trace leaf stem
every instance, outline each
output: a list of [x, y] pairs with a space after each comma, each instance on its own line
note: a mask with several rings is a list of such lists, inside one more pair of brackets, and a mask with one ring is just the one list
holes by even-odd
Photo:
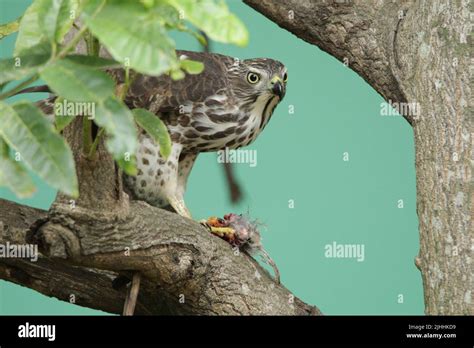
[[89, 152], [88, 157], [91, 158], [94, 156], [98, 145], [101, 137], [104, 132], [104, 128], [100, 128], [94, 140], [94, 141], [90, 147], [90, 151]]
[[92, 125], [90, 120], [86, 117], [84, 117], [83, 120], [83, 153], [89, 155], [92, 147], [92, 140], [91, 129]]
[[86, 36], [85, 37], [86, 44], [88, 53], [93, 56], [99, 56], [100, 50], [100, 44], [99, 40], [95, 37], [93, 35], [90, 31], [88, 31]]
[[10, 90], [0, 94], [0, 100], [3, 100], [9, 97], [14, 95], [29, 85], [34, 82], [38, 79], [38, 75], [33, 75], [33, 76], [19, 84], [15, 87]]
[[70, 50], [76, 47], [77, 43], [81, 40], [82, 36], [86, 33], [87, 29], [87, 25], [83, 25], [77, 33], [65, 47], [61, 50], [57, 56], [58, 59], [63, 58], [68, 54]]
[[18, 31], [19, 29], [19, 27], [22, 16], [20, 16], [20, 17], [13, 21], [5, 24], [0, 25], [0, 40], [6, 37], [7, 36], [12, 34]]
[[124, 83], [120, 86], [119, 87], [117, 95], [121, 101], [125, 101], [124, 100], [128, 92], [130, 86], [136, 76], [136, 74], [133, 74], [130, 78], [130, 69], [131, 68], [127, 67], [125, 69], [125, 79]]
[[[59, 53], [57, 57], [58, 58], [63, 58], [68, 54], [71, 49], [75, 48], [77, 44], [85, 33], [88, 31], [87, 25], [84, 24], [73, 38]], [[101, 11], [104, 6], [106, 2], [107, 1], [103, 1], [101, 4], [92, 15], [92, 19], [93, 18]], [[89, 56], [93, 52], [88, 52]]]

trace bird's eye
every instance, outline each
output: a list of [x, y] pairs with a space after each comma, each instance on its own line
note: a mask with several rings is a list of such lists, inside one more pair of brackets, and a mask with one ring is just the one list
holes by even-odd
[[286, 83], [288, 79], [288, 76], [286, 72], [283, 77], [283, 82], [285, 82]]
[[247, 81], [252, 84], [256, 84], [260, 79], [260, 77], [257, 73], [249, 72], [247, 76]]

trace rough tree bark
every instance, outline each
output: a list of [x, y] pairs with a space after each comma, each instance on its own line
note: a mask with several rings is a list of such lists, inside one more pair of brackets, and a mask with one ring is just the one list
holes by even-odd
[[471, 222], [473, 208], [472, 173], [472, 133], [473, 107], [470, 84], [473, 69], [470, 54], [473, 43], [470, 34], [470, 14], [473, 10], [471, 1], [434, 1], [320, 0], [243, 0], [249, 5], [279, 25], [304, 40], [317, 46], [345, 63], [362, 77], [387, 101], [413, 107], [403, 115], [413, 127], [416, 150], [417, 196], [417, 211], [419, 219], [420, 251], [415, 261], [422, 274], [426, 314], [474, 314], [474, 272], [472, 258], [474, 235]]

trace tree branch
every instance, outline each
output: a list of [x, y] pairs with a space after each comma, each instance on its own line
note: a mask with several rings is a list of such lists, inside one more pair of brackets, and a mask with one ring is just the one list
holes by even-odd
[[474, 198], [472, 187], [472, 154], [473, 102], [470, 83], [472, 40], [468, 2], [413, 0], [398, 1], [356, 0], [243, 0], [249, 5], [279, 25], [304, 40], [315, 45], [342, 61], [361, 76], [388, 101], [403, 106], [399, 111], [413, 127], [416, 147], [417, 195], [417, 209], [420, 233], [420, 251], [415, 264], [422, 271], [426, 314], [474, 314], [474, 274], [472, 270], [472, 202]]
[[111, 283], [119, 274], [129, 276], [132, 271], [138, 271], [143, 275], [135, 314], [260, 314], [299, 315], [320, 314], [318, 309], [305, 304], [296, 298], [284, 287], [276, 284], [268, 273], [246, 254], [235, 255], [229, 244], [211, 234], [196, 222], [182, 218], [176, 214], [152, 207], [141, 201], [131, 201], [129, 214], [121, 218], [106, 216], [92, 220], [88, 210], [57, 204], [50, 213], [3, 200], [0, 200], [0, 244], [38, 243], [41, 253], [37, 262], [13, 258], [0, 260], [0, 278], [34, 289], [46, 295], [67, 301], [74, 297], [76, 304], [113, 313], [121, 313], [126, 293], [126, 288], [115, 290]]
[[[396, 29], [399, 25], [400, 18], [399, 14], [404, 12], [411, 2], [407, 1], [394, 2], [372, 1], [360, 1], [346, 0], [342, 1], [328, 0], [324, 1], [292, 0], [275, 1], [271, 0], [244, 0], [245, 3], [264, 15], [281, 27], [332, 55], [356, 72], [387, 100], [402, 102], [407, 100], [397, 80], [396, 72], [391, 64], [396, 57], [393, 45], [395, 39]], [[409, 122], [413, 122], [410, 115], [404, 115]]]

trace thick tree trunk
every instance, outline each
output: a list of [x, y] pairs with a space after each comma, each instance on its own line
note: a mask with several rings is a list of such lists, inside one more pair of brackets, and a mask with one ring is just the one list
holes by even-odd
[[362, 1], [342, 0], [313, 1], [309, 0], [243, 0], [249, 5], [279, 25], [341, 60], [360, 75], [379, 93], [388, 101], [407, 107], [401, 112], [413, 127], [416, 148], [417, 196], [417, 210], [419, 219], [420, 251], [415, 263], [422, 272], [425, 298], [425, 313], [430, 314], [474, 314], [473, 290], [474, 286], [474, 272], [472, 260], [474, 234], [471, 223], [473, 204], [472, 179], [472, 120], [473, 108], [470, 84], [472, 38], [470, 34], [469, 15], [473, 11], [471, 1], [384, 1], [366, 0]]

